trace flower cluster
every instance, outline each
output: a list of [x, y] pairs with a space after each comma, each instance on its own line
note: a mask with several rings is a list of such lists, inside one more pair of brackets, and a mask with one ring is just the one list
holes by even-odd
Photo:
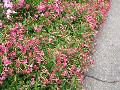
[[18, 89], [22, 90], [27, 89], [46, 90], [58, 90], [71, 89], [75, 90], [79, 85], [83, 83], [84, 77], [84, 72], [89, 68], [87, 67], [95, 62], [92, 60], [91, 55], [93, 54], [93, 50], [95, 46], [94, 44], [95, 38], [94, 38], [98, 31], [99, 25], [104, 22], [108, 12], [110, 8], [110, 0], [95, 0], [97, 1], [92, 0], [88, 1], [88, 0], [75, 1], [69, 0], [29, 0], [17, 0], [13, 1], [7, 0], [3, 0], [2, 7], [3, 14], [2, 17], [4, 17], [0, 21], [0, 83], [2, 89]]

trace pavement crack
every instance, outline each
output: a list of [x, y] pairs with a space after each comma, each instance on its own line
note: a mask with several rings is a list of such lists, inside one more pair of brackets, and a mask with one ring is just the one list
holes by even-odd
[[115, 83], [120, 82], [120, 81], [110, 81], [102, 80], [93, 76], [87, 75], [85, 75], [84, 79], [87, 77], [95, 79], [95, 80], [107, 83]]

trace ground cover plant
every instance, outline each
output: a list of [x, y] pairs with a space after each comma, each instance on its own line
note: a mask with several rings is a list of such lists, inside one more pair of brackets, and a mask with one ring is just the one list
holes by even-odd
[[94, 38], [98, 31], [99, 26], [104, 22], [107, 15], [107, 13], [110, 8], [110, 0], [10, 0], [3, 0], [0, 4], [0, 89], [3, 90], [75, 90], [79, 90], [83, 88], [82, 85], [84, 77], [84, 73], [88, 68], [88, 66], [94, 63], [91, 57], [94, 51], [94, 42], [95, 38]]

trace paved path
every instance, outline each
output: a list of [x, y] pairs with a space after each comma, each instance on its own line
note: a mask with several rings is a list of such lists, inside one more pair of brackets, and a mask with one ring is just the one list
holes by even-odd
[[112, 0], [112, 4], [111, 9], [109, 13], [108, 19], [106, 23], [103, 28], [103, 30], [99, 33], [101, 33], [96, 43], [97, 43], [97, 51], [94, 55], [93, 57], [95, 61], [95, 65], [91, 66], [88, 72], [87, 73], [87, 78], [86, 76], [84, 85], [86, 89], [87, 90], [120, 90], [120, 0]]

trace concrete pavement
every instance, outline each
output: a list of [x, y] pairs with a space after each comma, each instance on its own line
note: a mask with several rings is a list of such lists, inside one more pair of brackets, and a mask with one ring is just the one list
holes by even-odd
[[95, 60], [95, 64], [94, 65], [90, 67], [89, 71], [86, 73], [87, 75], [85, 79], [84, 86], [86, 89], [87, 90], [120, 90], [120, 0], [112, 0], [112, 4], [111, 9], [109, 13], [107, 21], [101, 31], [96, 43], [97, 43], [97, 47], [96, 48], [97, 52], [93, 55], [93, 59]]

